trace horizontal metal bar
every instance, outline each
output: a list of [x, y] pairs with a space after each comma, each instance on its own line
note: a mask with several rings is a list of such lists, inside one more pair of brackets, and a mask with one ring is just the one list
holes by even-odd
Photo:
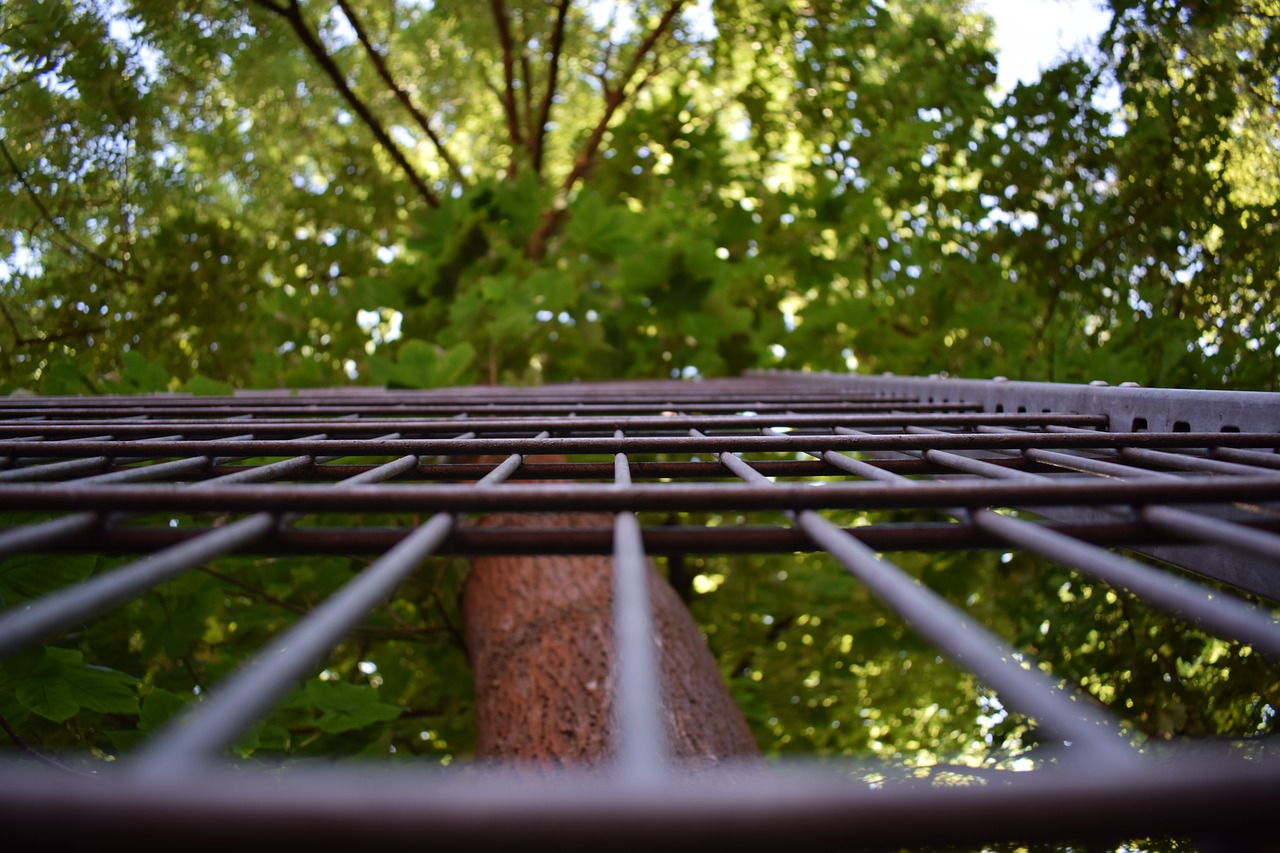
[[[173, 425], [181, 425], [195, 419], [229, 420], [227, 412], [242, 412], [241, 417], [276, 419], [320, 419], [354, 415], [366, 419], [384, 418], [408, 419], [454, 417], [462, 415], [486, 418], [523, 417], [534, 415], [561, 416], [647, 415], [659, 411], [684, 408], [699, 414], [735, 414], [750, 411], [760, 414], [780, 412], [973, 411], [982, 409], [978, 403], [921, 403], [907, 400], [890, 401], [883, 397], [839, 400], [825, 394], [791, 399], [743, 399], [735, 401], [709, 397], [693, 398], [683, 401], [656, 398], [650, 402], [576, 403], [570, 401], [518, 404], [489, 404], [461, 401], [449, 404], [378, 404], [360, 400], [303, 406], [259, 405], [241, 402], [224, 406], [198, 406], [154, 405], [141, 410], [113, 404], [96, 407], [86, 405], [52, 406], [29, 410], [57, 416], [43, 418], [39, 424], [126, 418], [130, 412], [143, 411], [151, 422], [166, 420]], [[22, 417], [24, 410], [0, 407], [0, 418], [13, 422]]]
[[0, 558], [32, 551], [39, 551], [49, 545], [69, 537], [89, 531], [102, 522], [102, 515], [97, 512], [89, 511], [39, 522], [26, 526], [9, 528], [0, 533]]
[[366, 407], [462, 406], [468, 411], [514, 406], [557, 405], [569, 410], [595, 405], [665, 404], [678, 402], [723, 401], [798, 403], [814, 400], [878, 401], [915, 402], [916, 394], [895, 396], [875, 387], [860, 391], [847, 385], [833, 393], [832, 385], [797, 381], [782, 383], [776, 381], [750, 382], [740, 377], [729, 380], [691, 383], [644, 380], [619, 383], [597, 383], [575, 382], [570, 385], [503, 387], [501, 399], [495, 397], [492, 387], [480, 386], [398, 391], [381, 388], [322, 388], [290, 389], [284, 392], [265, 390], [240, 390], [230, 397], [187, 397], [181, 394], [13, 397], [0, 398], [0, 409], [12, 412], [30, 408], [39, 416], [44, 410], [79, 406], [87, 408], [115, 408], [146, 413], [163, 406], [178, 408], [209, 408], [216, 412], [250, 412], [269, 406], [308, 411], [325, 406], [341, 406], [344, 413]]
[[[634, 480], [713, 480], [733, 477], [716, 461], [647, 461], [631, 459]], [[612, 462], [549, 462], [529, 461], [513, 475], [512, 480], [608, 480], [612, 471]], [[751, 464], [768, 477], [827, 478], [844, 476], [847, 471], [837, 471], [819, 461], [798, 459], [754, 459]], [[402, 479], [429, 481], [472, 481], [486, 474], [490, 466], [480, 463], [450, 461], [443, 463], [420, 463], [417, 469]], [[373, 466], [367, 464], [337, 462], [320, 465], [292, 476], [299, 481], [338, 481]], [[941, 468], [923, 459], [875, 459], [873, 467], [902, 474], [924, 474], [941, 472]], [[243, 470], [246, 466], [215, 466], [209, 470], [209, 475], [218, 476]], [[990, 461], [1012, 468], [1026, 465], [1024, 461], [1017, 457]], [[87, 478], [76, 481], [80, 485], [89, 482]]]
[[[686, 436], [659, 436], [534, 438], [418, 439], [374, 440], [332, 439], [309, 442], [308, 449], [318, 454], [339, 456], [420, 454], [490, 455], [514, 452], [524, 454], [613, 453], [807, 452], [811, 450], [902, 451], [935, 449], [1104, 448], [1135, 446], [1187, 448], [1280, 446], [1280, 434], [1109, 433], [1095, 432], [1060, 434], [1015, 432], [994, 434], [966, 433], [939, 435], [825, 435], [805, 434], [766, 436], [747, 434], [725, 434], [701, 438]], [[147, 449], [156, 455], [179, 456], [222, 454], [271, 456], [295, 454], [298, 445], [286, 440], [252, 440], [232, 446], [221, 440], [193, 441], [152, 442]], [[118, 455], [137, 453], [136, 447], [128, 442], [78, 440], [54, 443], [32, 442], [0, 442], [0, 452], [39, 456]]]
[[[641, 528], [647, 554], [770, 554], [814, 551], [813, 543], [790, 528], [737, 524], [716, 527], [660, 525]], [[481, 529], [457, 528], [439, 550], [439, 554], [610, 554], [612, 535], [610, 528], [509, 528], [493, 526]], [[383, 553], [409, 533], [405, 528], [373, 527], [308, 527], [299, 529], [279, 530], [255, 544], [248, 553], [274, 556], [337, 553], [366, 555]], [[1004, 541], [961, 524], [945, 523], [863, 525], [846, 531], [878, 552], [970, 550], [1003, 547]], [[26, 550], [53, 553], [137, 554], [159, 550], [189, 540], [213, 528], [205, 527], [128, 527], [98, 529], [89, 534], [63, 535]], [[1170, 536], [1136, 520], [1082, 524], [1044, 523], [1048, 527], [1079, 540], [1107, 547], [1168, 543]], [[1280, 534], [1280, 519], [1259, 519], [1249, 522], [1248, 527]], [[0, 538], [10, 531], [27, 528], [0, 528]]]
[[860, 780], [884, 768], [842, 763], [829, 767], [784, 764], [768, 773], [731, 766], [708, 770], [639, 792], [587, 771], [538, 772], [535, 779], [479, 767], [464, 774], [413, 766], [305, 765], [282, 772], [249, 768], [211, 773], [183, 786], [139, 778], [128, 766], [105, 766], [94, 778], [80, 778], [24, 763], [0, 763], [0, 812], [10, 842], [47, 844], [53, 839], [91, 848], [105, 837], [131, 837], [141, 825], [157, 836], [192, 837], [207, 846], [294, 846], [340, 849], [413, 846], [428, 836], [434, 845], [472, 849], [519, 847], [573, 851], [599, 850], [602, 838], [617, 850], [704, 850], [713, 843], [739, 850], [820, 849], [890, 849], [1059, 840], [1120, 842], [1134, 837], [1197, 834], [1223, 839], [1256, 840], [1258, 827], [1240, 816], [1268, 814], [1280, 783], [1280, 762], [1190, 753], [1134, 768], [1066, 766], [1013, 774], [997, 784], [940, 785], [887, 781], [872, 785]]
[[[826, 412], [811, 414], [786, 412], [775, 415], [693, 415], [672, 413], [668, 415], [652, 416], [549, 418], [545, 417], [497, 418], [472, 417], [469, 422], [485, 432], [535, 432], [543, 430], [572, 431], [576, 433], [625, 431], [633, 435], [636, 431], [696, 428], [704, 430], [725, 429], [756, 429], [764, 417], [795, 427], [828, 427], [838, 425], [855, 425], [864, 427], [939, 424], [953, 425], [1002, 424], [1011, 426], [1084, 425], [1105, 426], [1105, 419], [1090, 415], [1062, 414], [905, 413], [892, 410], [877, 414]], [[140, 423], [110, 424], [110, 428], [120, 441], [156, 435], [178, 427], [189, 438], [218, 436], [243, 431], [243, 424], [222, 422], [148, 421]], [[404, 420], [362, 420], [325, 423], [326, 433], [343, 437], [396, 430], [403, 431], [410, 425]], [[254, 435], [271, 436], [295, 434], [301, 430], [314, 429], [315, 420], [293, 421], [254, 421]], [[41, 425], [42, 432], [50, 436], [75, 436], [106, 427], [102, 422]], [[457, 432], [457, 419], [420, 420], [411, 421], [413, 433]], [[24, 427], [0, 424], [0, 435], [22, 432]]]
[[107, 505], [123, 511], [194, 511], [290, 509], [309, 512], [449, 510], [453, 511], [672, 510], [900, 509], [905, 508], [1175, 503], [1280, 499], [1280, 477], [1217, 477], [1173, 482], [1154, 480], [1053, 479], [1042, 482], [969, 480], [919, 482], [909, 488], [876, 482], [833, 482], [820, 485], [780, 483], [770, 487], [724, 483], [637, 484], [624, 491], [604, 484], [513, 483], [500, 490], [475, 490], [465, 485], [396, 483], [380, 486], [331, 486], [307, 484], [251, 485], [194, 485], [50, 486], [0, 485], [0, 510], [71, 510]]

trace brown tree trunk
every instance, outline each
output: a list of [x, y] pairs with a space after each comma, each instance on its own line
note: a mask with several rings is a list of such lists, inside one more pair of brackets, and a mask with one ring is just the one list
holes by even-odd
[[[480, 758], [551, 763], [599, 763], [609, 758], [615, 729], [612, 618], [612, 558], [605, 556], [487, 556], [474, 558], [463, 596], [466, 641], [474, 673], [477, 725], [477, 752]], [[703, 765], [759, 753], [743, 717], [731, 699], [701, 633], [675, 593], [650, 564], [648, 574], [655, 647], [662, 676], [662, 704], [671, 756], [683, 765]], [[481, 526], [526, 527], [531, 526], [610, 527], [613, 517], [602, 514], [493, 514], [482, 520]]]

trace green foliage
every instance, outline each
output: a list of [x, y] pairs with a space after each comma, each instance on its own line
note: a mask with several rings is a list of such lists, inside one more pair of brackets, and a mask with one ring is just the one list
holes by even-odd
[[45, 555], [20, 555], [0, 561], [0, 606], [13, 606], [41, 596], [65, 586], [69, 586], [84, 580], [94, 571], [98, 558], [92, 555], [61, 555], [52, 559]]
[[393, 705], [383, 703], [378, 700], [376, 691], [371, 687], [345, 683], [312, 681], [308, 683], [305, 692], [308, 700], [321, 714], [316, 724], [323, 732], [335, 734], [363, 728], [378, 723], [390, 722], [400, 716], [400, 709]]
[[[945, 768], [964, 776], [966, 768], [1017, 769], [1021, 760], [1036, 760], [1039, 740], [1035, 722], [1004, 708], [993, 693], [946, 661], [825, 555], [798, 555], [794, 558], [705, 558], [693, 560], [693, 609], [760, 744], [767, 754], [867, 755], [926, 774]], [[973, 553], [885, 555], [1068, 684], [1079, 685], [1125, 724], [1134, 743], [1200, 736], [1258, 737], [1274, 732], [1276, 702], [1280, 700], [1280, 671], [1246, 645], [1220, 641], [1101, 584], [1028, 554]]]
[[83, 709], [96, 712], [137, 715], [140, 711], [134, 685], [137, 680], [121, 672], [84, 663], [80, 651], [47, 647], [14, 657], [7, 661], [3, 678], [0, 682], [0, 702], [9, 707], [14, 699], [21, 707], [50, 721], [61, 723], [76, 715]]
[[299, 3], [301, 29], [267, 3], [61, 3], [8, 3], [0, 23], [6, 206], [0, 217], [1, 388], [55, 393], [328, 385], [351, 380], [416, 387], [481, 380], [523, 382], [629, 375], [722, 375], [753, 367], [839, 368], [1270, 389], [1277, 379], [1275, 286], [1280, 168], [1273, 120], [1276, 102], [1274, 12], [1266, 2], [1185, 5], [1113, 0], [1114, 20], [1097, 53], [1064, 63], [1002, 98], [993, 91], [993, 55], [981, 18], [946, 0], [862, 4], [716, 3], [709, 19], [677, 14], [640, 55], [646, 29], [664, 20], [655, 4], [629, 29], [604, 23], [589, 3], [571, 3], [562, 39], [555, 43], [553, 4], [513, 6], [511, 100], [480, 73], [503, 62], [492, 21], [453, 4], [350, 4], [376, 54], [366, 50], [325, 3]]
[[440, 347], [416, 339], [403, 342], [397, 348], [396, 362], [374, 354], [368, 358], [369, 370], [374, 379], [383, 385], [393, 388], [434, 388], [457, 384], [466, 384], [474, 379], [473, 363], [475, 359], [475, 352], [470, 343], [464, 341], [447, 351]]

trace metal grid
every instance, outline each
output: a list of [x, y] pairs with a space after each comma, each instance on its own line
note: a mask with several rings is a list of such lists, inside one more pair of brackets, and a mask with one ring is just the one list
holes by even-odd
[[[230, 397], [10, 398], [0, 401], [0, 511], [52, 513], [54, 518], [0, 529], [0, 558], [55, 550], [137, 555], [137, 559], [68, 589], [0, 613], [0, 659], [48, 640], [183, 572], [230, 553], [379, 555], [372, 565], [211, 692], [190, 714], [93, 778], [70, 777], [12, 758], [0, 763], [0, 810], [10, 835], [97, 841], [144, 826], [204, 843], [304, 841], [322, 846], [429, 839], [439, 843], [537, 842], [568, 847], [733, 844], [739, 846], [881, 846], [1184, 833], [1232, 836], [1280, 792], [1280, 761], [1260, 743], [1244, 757], [1226, 746], [1137, 751], [1104, 709], [1045, 675], [976, 621], [896, 567], [886, 553], [907, 550], [1025, 549], [1136, 596], [1216, 635], [1280, 659], [1280, 571], [1280, 399], [1277, 395], [883, 377], [764, 374], [734, 380], [588, 384], [500, 390], [247, 392]], [[844, 766], [732, 768], [683, 775], [663, 759], [663, 734], [653, 723], [657, 678], [642, 580], [646, 554], [717, 554], [825, 550], [928, 641], [1063, 743], [1051, 762], [982, 786], [862, 785]], [[613, 553], [615, 564], [615, 620], [622, 722], [617, 762], [606, 770], [537, 775], [491, 769], [300, 767], [284, 775], [227, 770], [223, 751], [432, 555], [446, 553]], [[458, 526], [467, 513], [546, 511], [615, 513], [613, 528], [520, 530]], [[642, 526], [636, 513], [649, 512], [771, 511], [785, 513], [790, 523], [739, 528]], [[952, 520], [931, 525], [878, 523], [842, 530], [824, 512], [931, 509]], [[415, 529], [308, 526], [309, 513], [421, 512]], [[133, 515], [158, 512], [234, 514], [231, 523], [172, 527], [120, 523]]]

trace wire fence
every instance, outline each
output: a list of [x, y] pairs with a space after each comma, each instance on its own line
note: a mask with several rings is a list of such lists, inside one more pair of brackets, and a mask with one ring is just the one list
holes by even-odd
[[[1030, 552], [1270, 659], [1280, 659], [1280, 452], [1280, 399], [1278, 395], [937, 379], [763, 373], [734, 380], [579, 384], [527, 389], [470, 388], [408, 393], [364, 389], [242, 393], [226, 398], [171, 396], [0, 399], [0, 514], [0, 559], [64, 552], [133, 556], [107, 571], [0, 612], [0, 664], [226, 554], [368, 555], [369, 566], [211, 690], [182, 717], [88, 777], [39, 766], [15, 749], [0, 764], [0, 812], [20, 836], [89, 840], [146, 827], [206, 843], [305, 839], [323, 846], [389, 841], [647, 846], [888, 846], [1177, 834], [1234, 838], [1280, 792], [1280, 761], [1263, 740], [1140, 746], [1108, 708], [1034, 665], [1033, 659], [895, 563], [895, 552]], [[658, 704], [651, 620], [639, 574], [652, 555], [827, 554], [939, 652], [1040, 727], [1055, 749], [1030, 772], [978, 773], [956, 786], [913, 780], [867, 782], [857, 763], [782, 763], [687, 774], [663, 759], [663, 733], [645, 709]], [[503, 768], [304, 764], [286, 772], [230, 768], [225, 752], [425, 563], [442, 554], [613, 554], [621, 720], [616, 762], [607, 767], [531, 776]], [[613, 513], [611, 525], [482, 527], [459, 524], [469, 514]], [[746, 513], [749, 524], [696, 524], [707, 513]], [[311, 523], [333, 513], [373, 520], [334, 527]], [[934, 523], [894, 521], [899, 511], [934, 512]], [[408, 513], [418, 520], [411, 528], [384, 523]], [[863, 514], [857, 527], [840, 523], [850, 511]], [[656, 513], [685, 523], [650, 523]]]

